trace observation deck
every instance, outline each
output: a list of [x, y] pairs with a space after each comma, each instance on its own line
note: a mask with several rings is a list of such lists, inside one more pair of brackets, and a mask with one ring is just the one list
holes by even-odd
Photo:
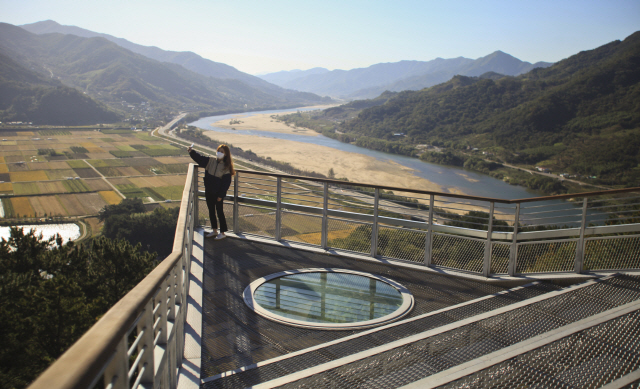
[[[476, 197], [243, 170], [235, 176], [224, 206], [230, 231], [228, 240], [204, 239], [208, 219], [201, 172], [192, 164], [187, 176], [174, 243], [174, 251], [30, 386], [34, 388], [325, 388], [522, 387], [639, 387], [640, 375], [640, 188], [515, 200]], [[337, 328], [297, 325], [296, 319], [309, 316], [337, 323], [329, 304], [349, 315], [376, 318], [375, 309], [395, 310], [383, 304], [378, 307], [364, 297], [380, 292], [383, 303], [390, 302], [389, 286], [412, 295], [411, 307], [397, 317], [361, 327]], [[372, 277], [364, 281], [337, 281], [339, 293], [327, 292], [326, 276], [276, 282], [255, 301], [296, 320], [289, 322], [267, 317], [247, 301], [259, 279], [273, 279], [305, 269], [339, 271]], [[388, 284], [375, 287], [374, 278]]]

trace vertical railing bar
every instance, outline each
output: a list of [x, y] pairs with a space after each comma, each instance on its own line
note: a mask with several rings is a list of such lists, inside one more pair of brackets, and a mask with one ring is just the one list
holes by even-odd
[[574, 269], [575, 273], [583, 273], [584, 255], [584, 238], [586, 225], [586, 221], [588, 202], [588, 197], [584, 197], [583, 201], [582, 214], [579, 239], [576, 245], [576, 253]]
[[492, 240], [493, 217], [494, 211], [494, 204], [493, 200], [490, 204], [490, 208], [488, 224], [488, 229], [484, 257], [483, 274], [485, 277], [489, 277], [491, 269]]
[[275, 239], [279, 242], [281, 239], [281, 217], [282, 219], [281, 210], [281, 205], [282, 183], [282, 177], [278, 176], [277, 178], [276, 193], [276, 218]]
[[379, 196], [380, 192], [379, 188], [375, 188], [374, 193], [373, 215], [373, 219], [371, 239], [371, 246], [370, 254], [373, 258], [377, 255], [378, 241], [378, 218]]
[[515, 213], [513, 230], [512, 243], [510, 249], [510, 256], [509, 261], [508, 272], [509, 276], [514, 276], [516, 271], [517, 263], [517, 239], [518, 229], [520, 210], [520, 203], [517, 203], [516, 206]]
[[433, 240], [432, 238], [433, 232], [433, 228], [434, 202], [434, 198], [435, 196], [431, 193], [429, 203], [429, 210], [428, 227], [426, 236], [426, 240], [424, 264], [427, 266], [431, 266], [432, 260], [432, 244]]
[[105, 386], [110, 386], [115, 389], [128, 388], [127, 374], [129, 369], [129, 358], [127, 352], [127, 336], [124, 336], [118, 344], [111, 360], [106, 366], [103, 377], [103, 382]]
[[196, 165], [194, 168], [194, 173], [192, 179], [193, 186], [192, 190], [194, 201], [194, 214], [196, 218], [195, 224], [196, 226], [200, 226], [199, 206], [198, 189], [198, 168]]
[[321, 239], [321, 246], [323, 249], [327, 249], [328, 243], [328, 217], [327, 219], [328, 213], [328, 183], [324, 181], [323, 186], [323, 205], [322, 216]]
[[235, 176], [234, 177], [234, 193], [233, 216], [233, 232], [236, 234], [240, 233], [239, 232], [238, 208], [239, 206], [238, 202], [239, 184], [239, 172], [236, 172]]
[[172, 269], [170, 273], [169, 292], [169, 296], [168, 319], [175, 321], [176, 317], [176, 279], [178, 267], [177, 263]]
[[[147, 303], [143, 316], [138, 323], [138, 332], [144, 339], [138, 343], [138, 353], [145, 348], [152, 351], [145, 354], [144, 359], [140, 362], [143, 365], [154, 366], [154, 347], [153, 312], [154, 308], [153, 299], [150, 299]], [[152, 369], [139, 373], [145, 375], [143, 382], [153, 384], [155, 378]]]
[[[158, 331], [160, 336], [158, 338], [158, 344], [166, 344], [168, 339], [168, 335], [167, 328], [168, 330], [167, 305], [167, 301], [166, 290], [165, 286], [161, 285], [160, 292], [158, 298], [159, 298], [160, 308], [158, 309], [158, 313], [160, 321], [158, 325]], [[166, 277], [163, 281], [163, 284], [167, 282]]]

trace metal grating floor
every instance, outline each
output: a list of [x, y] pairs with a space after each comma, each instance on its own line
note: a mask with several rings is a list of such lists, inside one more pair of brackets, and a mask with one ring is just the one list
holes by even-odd
[[616, 380], [640, 368], [640, 312], [637, 311], [580, 332], [518, 356], [440, 387], [443, 388], [461, 388], [532, 387], [538, 386], [562, 388], [599, 388]]
[[[338, 367], [328, 366], [313, 375], [279, 386], [283, 388], [393, 388], [400, 387], [526, 340], [625, 304], [640, 300], [640, 277], [621, 275], [559, 294], [543, 295], [561, 288], [550, 284], [541, 283], [507, 291], [495, 286], [346, 258], [313, 253], [246, 240], [228, 239], [222, 241], [207, 240], [205, 244], [202, 370], [203, 388], [236, 389], [254, 386], [364, 351], [359, 361], [346, 361]], [[417, 304], [410, 315], [389, 328], [358, 331], [319, 331], [289, 327], [261, 318], [246, 307], [242, 299], [243, 289], [253, 280], [278, 271], [311, 267], [339, 267], [387, 276], [405, 285], [414, 295]], [[445, 387], [520, 387], [525, 386], [600, 387], [640, 367], [640, 312], [632, 313], [577, 333], [450, 383]], [[508, 306], [542, 295], [539, 301], [488, 317], [479, 317], [450, 330], [391, 349], [366, 352], [373, 348]], [[207, 377], [257, 363], [262, 363], [245, 371], [212, 380]], [[625, 387], [638, 388], [638, 381]], [[416, 317], [443, 309], [425, 317]]]
[[248, 387], [330, 361], [334, 360], [363, 351], [435, 328], [461, 320], [476, 315], [494, 310], [559, 288], [548, 284], [537, 284], [476, 302], [417, 320], [401, 320], [397, 326], [380, 330], [340, 343], [304, 353], [288, 360], [280, 361], [242, 372], [205, 384], [205, 388], [222, 388], [235, 389]]
[[[280, 386], [282, 388], [395, 388], [403, 386], [552, 330], [633, 301], [640, 300], [640, 277], [620, 276], [538, 302], [399, 347]], [[477, 374], [463, 378], [455, 387], [582, 387], [598, 383], [607, 383], [638, 368], [640, 363], [640, 328], [637, 320], [638, 311], [614, 320], [550, 344]], [[559, 365], [568, 367], [554, 375], [542, 368], [557, 369]]]
[[[413, 317], [501, 291], [503, 288], [472, 281], [452, 278], [364, 261], [291, 249], [245, 240], [228, 238], [222, 241], [205, 240], [203, 318], [202, 357], [202, 378], [287, 354], [353, 334], [355, 331], [316, 331], [281, 325], [258, 316], [245, 305], [242, 296], [245, 287], [253, 280], [279, 271], [304, 268], [331, 267], [350, 269], [387, 276], [402, 284], [411, 291], [415, 299], [415, 308], [408, 317]], [[344, 354], [338, 346], [330, 349], [306, 355], [305, 363], [316, 364]], [[279, 364], [277, 375], [284, 375], [291, 371], [299, 370], [297, 358]], [[440, 319], [451, 322], [475, 313], [462, 310]], [[378, 339], [367, 340], [378, 344], [386, 342], [386, 337], [405, 336], [398, 334], [380, 334]], [[509, 302], [496, 300], [482, 310], [490, 309], [491, 304], [505, 304]], [[208, 387], [224, 387], [214, 381], [204, 385]], [[407, 326], [406, 332], [418, 331]], [[240, 387], [235, 384], [228, 387]]]

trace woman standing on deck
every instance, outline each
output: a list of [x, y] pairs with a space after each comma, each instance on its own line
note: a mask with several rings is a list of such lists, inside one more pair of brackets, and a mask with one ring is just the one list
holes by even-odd
[[[206, 237], [216, 236], [215, 239], [218, 240], [226, 238], [225, 232], [228, 230], [223, 208], [223, 202], [231, 183], [231, 177], [235, 175], [235, 171], [229, 147], [223, 144], [217, 148], [216, 157], [207, 157], [200, 154], [190, 147], [187, 150], [192, 159], [198, 164], [198, 166], [205, 169], [205, 176], [204, 178], [206, 203], [209, 210], [212, 232], [206, 235]], [[220, 224], [220, 233], [218, 234], [217, 227], [216, 210]]]

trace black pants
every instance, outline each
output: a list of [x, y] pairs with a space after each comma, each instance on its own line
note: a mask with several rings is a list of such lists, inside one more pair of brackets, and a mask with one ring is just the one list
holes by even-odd
[[221, 201], [217, 201], [218, 197], [218, 194], [213, 194], [209, 192], [205, 193], [206, 202], [209, 212], [211, 227], [215, 230], [218, 225], [216, 217], [216, 211], [217, 211], [220, 224], [220, 232], [223, 233], [228, 231], [226, 220], [224, 213], [223, 207], [224, 197]]

